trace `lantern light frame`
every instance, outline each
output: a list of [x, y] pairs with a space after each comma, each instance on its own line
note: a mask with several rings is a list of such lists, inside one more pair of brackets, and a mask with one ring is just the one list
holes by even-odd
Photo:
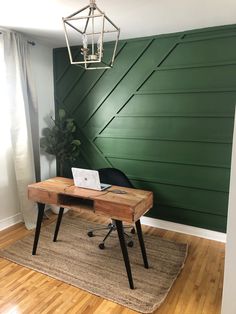
[[[100, 10], [97, 6], [94, 0], [90, 0], [90, 4], [66, 17], [62, 18], [63, 23], [66, 42], [67, 47], [70, 61], [71, 64], [81, 66], [87, 70], [100, 69], [108, 69], [112, 67], [115, 59], [118, 42], [120, 34], [120, 29], [107, 17], [105, 13]], [[68, 31], [69, 28], [79, 33], [81, 37], [82, 45], [80, 52], [83, 56], [83, 58], [80, 62], [75, 60], [75, 54], [73, 57]], [[115, 33], [115, 39], [113, 51], [108, 61], [104, 62], [104, 36], [111, 33]], [[84, 27], [85, 28], [81, 29], [71, 23], [76, 22], [84, 22]], [[100, 28], [95, 30], [95, 19], [100, 19]], [[80, 14], [86, 10], [90, 10], [88, 14], [80, 16]], [[88, 25], [91, 25], [92, 31], [88, 32]], [[95, 44], [95, 36], [98, 37], [98, 41]], [[91, 43], [88, 44], [88, 39], [91, 39]], [[107, 25], [109, 25], [110, 29], [106, 29]]]

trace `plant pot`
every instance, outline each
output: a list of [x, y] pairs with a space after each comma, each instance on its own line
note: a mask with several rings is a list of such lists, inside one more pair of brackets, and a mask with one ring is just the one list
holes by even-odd
[[[51, 210], [53, 213], [58, 215], [59, 213], [60, 207], [56, 205], [50, 205]], [[68, 208], [64, 208], [64, 213], [68, 212], [70, 210]]]

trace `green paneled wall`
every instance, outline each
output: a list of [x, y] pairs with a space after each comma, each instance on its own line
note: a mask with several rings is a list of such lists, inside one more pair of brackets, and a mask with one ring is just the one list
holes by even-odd
[[[155, 205], [148, 215], [154, 217], [214, 230], [222, 231], [226, 230], [230, 166], [234, 111], [236, 100], [236, 25], [159, 36], [122, 41], [120, 41], [114, 67], [110, 70], [86, 71], [78, 67], [70, 65], [66, 48], [54, 49], [54, 72], [56, 109], [63, 106], [76, 120], [79, 127], [78, 132], [82, 142], [82, 153], [77, 165], [90, 168], [117, 167], [127, 174], [136, 187], [153, 190], [155, 197]], [[77, 53], [76, 47], [73, 53]]]

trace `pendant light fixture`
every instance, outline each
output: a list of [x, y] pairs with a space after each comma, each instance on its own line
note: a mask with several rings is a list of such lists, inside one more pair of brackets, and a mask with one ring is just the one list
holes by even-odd
[[[97, 6], [94, 0], [90, 0], [90, 4], [70, 15], [68, 17], [62, 18], [64, 27], [65, 37], [69, 55], [70, 63], [76, 65], [80, 66], [88, 70], [97, 69], [107, 69], [112, 67], [114, 62], [118, 42], [119, 38], [120, 30]], [[104, 49], [104, 41], [109, 41], [109, 42]]]

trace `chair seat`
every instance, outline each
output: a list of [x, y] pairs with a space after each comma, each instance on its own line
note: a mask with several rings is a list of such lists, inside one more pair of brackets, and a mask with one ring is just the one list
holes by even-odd
[[[102, 183], [109, 184], [123, 187], [134, 188], [134, 187], [128, 178], [121, 170], [114, 168], [103, 168], [98, 170], [101, 184]], [[104, 249], [105, 247], [105, 242], [110, 235], [113, 231], [117, 230], [115, 221], [113, 219], [107, 226], [100, 228], [90, 229], [87, 234], [90, 237], [94, 236], [94, 232], [97, 231], [104, 230], [108, 230], [108, 231], [104, 238], [102, 242], [101, 241], [98, 245], [100, 249]], [[130, 239], [130, 235], [124, 231], [124, 235], [129, 239], [127, 243], [128, 246], [131, 247], [133, 246], [133, 241]], [[124, 229], [125, 229], [129, 228], [131, 233], [131, 234], [135, 234], [135, 230], [133, 226], [125, 226]]]

